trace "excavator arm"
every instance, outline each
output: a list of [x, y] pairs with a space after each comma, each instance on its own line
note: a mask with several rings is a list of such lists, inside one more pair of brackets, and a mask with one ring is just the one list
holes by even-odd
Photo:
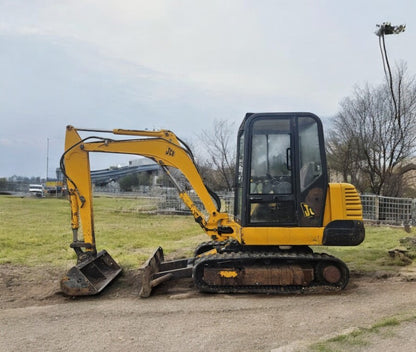
[[[71, 246], [76, 252], [78, 259], [77, 267], [61, 281], [62, 290], [70, 295], [89, 294], [99, 293], [121, 270], [108, 253], [104, 251], [97, 254], [94, 229], [92, 190], [90, 171], [89, 153], [118, 153], [144, 156], [153, 160], [163, 168], [170, 177], [178, 190], [180, 197], [191, 212], [195, 220], [212, 239], [219, 241], [223, 241], [231, 238], [241, 242], [241, 233], [239, 225], [230, 219], [228, 214], [220, 212], [220, 204], [215, 204], [212, 194], [205, 185], [195, 165], [191, 151], [175, 134], [168, 130], [152, 131], [128, 130], [119, 129], [109, 130], [94, 130], [78, 129], [72, 126], [67, 126], [65, 144], [65, 151], [61, 159], [61, 169], [66, 177], [71, 207], [71, 223], [73, 235]], [[173, 167], [179, 169], [189, 182], [205, 208], [207, 216], [197, 207], [186, 191], [180, 185], [170, 173], [168, 167]], [[119, 136], [128, 136], [128, 139], [118, 139], [93, 136], [83, 138], [79, 135], [79, 131], [106, 133]], [[161, 250], [153, 256], [163, 261], [163, 254]], [[82, 240], [79, 233], [82, 229]], [[79, 283], [83, 282], [81, 290]], [[98, 270], [100, 275], [95, 275]], [[98, 281], [99, 285], [93, 284]]]

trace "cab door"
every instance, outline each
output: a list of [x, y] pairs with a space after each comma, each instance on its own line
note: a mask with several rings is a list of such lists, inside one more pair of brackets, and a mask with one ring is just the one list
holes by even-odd
[[269, 116], [254, 118], [249, 126], [250, 135], [248, 148], [250, 151], [248, 157], [249, 172], [247, 215], [249, 224], [267, 226], [289, 226], [297, 224], [295, 182], [293, 170], [294, 166], [293, 153], [294, 149], [293, 122], [289, 117], [282, 116], [278, 118], [273, 118]]

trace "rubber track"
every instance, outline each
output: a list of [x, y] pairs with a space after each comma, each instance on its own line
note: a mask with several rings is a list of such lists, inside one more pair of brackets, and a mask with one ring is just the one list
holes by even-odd
[[[327, 254], [313, 253], [307, 254], [290, 252], [286, 253], [282, 252], [239, 252], [235, 253], [225, 253], [215, 254], [200, 258], [195, 261], [193, 271], [193, 277], [194, 283], [198, 290], [202, 292], [217, 293], [256, 293], [279, 294], [334, 292], [340, 291], [347, 285], [349, 278], [349, 271], [347, 266], [339, 259]], [[270, 265], [270, 263], [284, 265], [312, 265], [315, 271], [318, 266], [322, 264], [333, 264], [340, 268], [342, 274], [342, 278], [338, 284], [332, 284], [325, 282], [319, 282], [319, 276], [315, 272], [314, 279], [309, 286], [297, 286], [293, 285], [289, 286], [225, 286], [209, 285], [203, 281], [203, 272], [204, 267], [218, 267], [231, 268], [235, 267], [240, 268], [249, 266], [250, 263], [258, 265]]]

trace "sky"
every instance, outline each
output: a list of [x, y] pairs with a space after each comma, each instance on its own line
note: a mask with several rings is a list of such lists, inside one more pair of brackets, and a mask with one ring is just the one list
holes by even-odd
[[[406, 32], [386, 38], [387, 50], [391, 64], [406, 61], [409, 74], [416, 75], [416, 24], [412, 23], [416, 13], [416, 2], [412, 0], [395, 1], [267, 0], [58, 0], [0, 0], [0, 178], [15, 175], [53, 177], [64, 149], [65, 127], [69, 125], [83, 128], [106, 129], [122, 128], [137, 129], [169, 129], [192, 145], [197, 145], [202, 130], [212, 130], [215, 121], [226, 120], [238, 127], [246, 112], [310, 111], [322, 117], [326, 126], [338, 111], [340, 102], [351, 94], [356, 86], [380, 84], [385, 79], [377, 37], [374, 33], [377, 25], [387, 21], [394, 25], [406, 24]], [[131, 156], [93, 155], [91, 169], [105, 168], [111, 165], [126, 165]]]

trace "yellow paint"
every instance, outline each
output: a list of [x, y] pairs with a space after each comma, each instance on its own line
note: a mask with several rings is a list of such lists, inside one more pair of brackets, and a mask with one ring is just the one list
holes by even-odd
[[234, 278], [238, 276], [238, 273], [235, 271], [226, 271], [222, 270], [224, 271], [220, 271], [219, 274], [221, 277], [228, 278]]
[[301, 205], [302, 209], [304, 213], [304, 216], [308, 218], [310, 217], [314, 217], [315, 215], [315, 213], [311, 207], [307, 204], [302, 202]]
[[362, 207], [359, 194], [353, 185], [346, 183], [330, 183], [328, 186], [328, 190], [326, 199], [323, 225], [326, 226], [330, 222], [336, 220], [362, 220]]
[[[85, 243], [91, 246], [91, 250], [95, 250], [95, 240], [93, 214], [92, 193], [89, 158], [90, 152], [120, 153], [145, 156], [154, 160], [161, 165], [175, 167], [182, 171], [203, 204], [208, 215], [206, 217], [185, 191], [180, 193], [180, 197], [191, 211], [193, 216], [210, 237], [217, 240], [225, 240], [232, 238], [247, 245], [322, 245], [324, 227], [333, 220], [362, 220], [362, 208], [359, 196], [354, 186], [345, 183], [329, 184], [325, 203], [323, 227], [243, 227], [226, 213], [218, 212], [214, 203], [189, 153], [181, 144], [172, 132], [163, 130], [153, 131], [114, 130], [113, 133], [119, 135], [131, 135], [149, 138], [142, 139], [83, 141], [74, 127], [68, 125], [66, 134], [65, 149], [65, 161], [66, 173], [69, 177], [67, 183], [70, 196], [72, 215], [72, 227], [75, 233], [80, 228]], [[315, 216], [314, 210], [304, 202], [300, 206], [306, 217]], [[224, 271], [220, 273], [224, 277], [234, 277], [238, 275], [235, 271]], [[233, 233], [218, 233], [220, 227], [232, 227]]]
[[95, 248], [94, 222], [93, 218], [92, 195], [89, 156], [91, 152], [128, 154], [145, 156], [152, 159], [161, 165], [175, 167], [182, 171], [203, 204], [208, 214], [207, 218], [184, 191], [179, 195], [191, 211], [194, 217], [209, 236], [215, 237], [219, 240], [226, 240], [230, 235], [221, 235], [216, 231], [219, 225], [233, 227], [233, 237], [240, 241], [240, 226], [230, 218], [227, 213], [218, 212], [214, 203], [195, 165], [191, 155], [181, 144], [172, 132], [163, 130], [157, 131], [113, 130], [114, 134], [150, 137], [141, 139], [115, 140], [111, 139], [94, 141], [82, 141], [76, 128], [68, 126], [66, 131], [65, 150], [65, 167], [66, 173], [69, 177], [67, 181], [69, 192], [71, 196], [73, 231], [82, 227], [83, 241]]
[[250, 245], [318, 245], [322, 244], [323, 233], [324, 229], [323, 227], [244, 227], [242, 230], [242, 238], [245, 244]]
[[217, 254], [217, 250], [215, 248], [210, 250], [206, 252], [204, 252], [202, 253], [197, 256], [198, 258], [212, 255]]

